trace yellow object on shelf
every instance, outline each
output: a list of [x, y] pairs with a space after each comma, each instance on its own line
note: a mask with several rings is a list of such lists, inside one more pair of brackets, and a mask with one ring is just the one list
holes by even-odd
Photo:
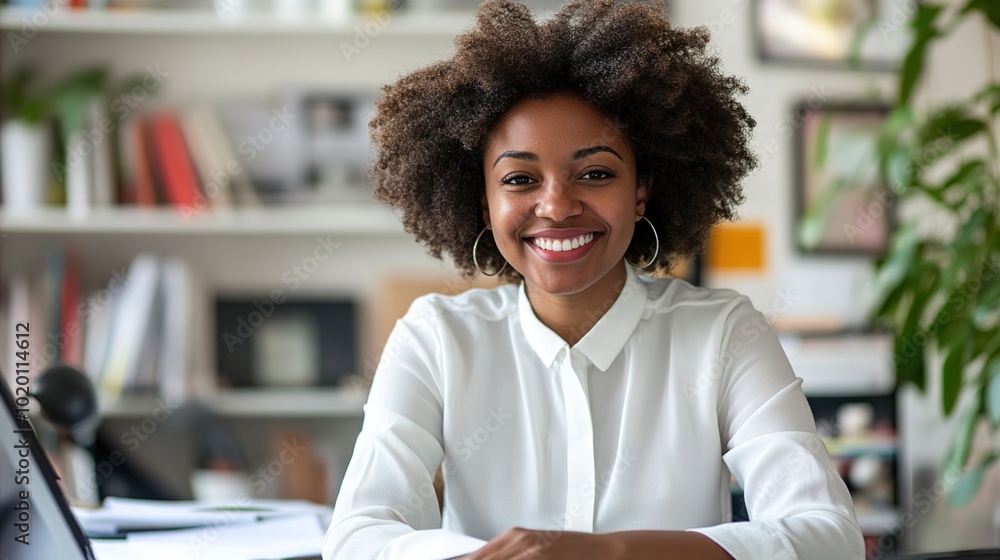
[[765, 268], [764, 248], [765, 244], [765, 233], [763, 224], [741, 224], [718, 225], [713, 229], [709, 239], [707, 251], [707, 268], [713, 272], [736, 271], [751, 272], [763, 272]]

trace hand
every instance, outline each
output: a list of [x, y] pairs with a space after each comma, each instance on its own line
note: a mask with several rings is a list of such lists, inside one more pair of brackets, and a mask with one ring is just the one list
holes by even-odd
[[605, 560], [615, 558], [614, 547], [606, 535], [556, 530], [534, 530], [515, 527], [491, 540], [479, 550], [463, 558], [467, 560], [577, 560], [596, 559]]

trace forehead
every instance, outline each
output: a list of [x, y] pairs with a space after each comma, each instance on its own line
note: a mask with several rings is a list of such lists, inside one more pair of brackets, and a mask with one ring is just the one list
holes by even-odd
[[576, 96], [560, 95], [541, 99], [529, 99], [520, 101], [509, 109], [493, 127], [487, 137], [485, 155], [497, 154], [507, 150], [531, 151], [541, 155], [545, 153], [556, 154], [567, 153], [586, 147], [605, 145], [617, 150], [628, 150], [627, 142], [614, 119], [608, 117], [587, 101]]

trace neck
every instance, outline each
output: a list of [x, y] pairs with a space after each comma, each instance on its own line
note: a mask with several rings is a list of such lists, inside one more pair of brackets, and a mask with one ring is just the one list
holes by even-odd
[[535, 314], [541, 322], [558, 335], [571, 346], [575, 345], [600, 319], [615, 302], [623, 289], [627, 278], [624, 261], [622, 261], [602, 278], [582, 291], [572, 294], [550, 294], [527, 282], [525, 287], [528, 299]]

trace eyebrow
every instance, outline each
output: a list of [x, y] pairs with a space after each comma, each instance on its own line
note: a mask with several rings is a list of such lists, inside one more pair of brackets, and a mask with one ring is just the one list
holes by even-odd
[[[605, 145], [599, 145], [577, 150], [571, 154], [571, 160], [578, 160], [599, 152], [608, 152], [613, 154], [621, 160], [624, 161], [622, 157], [613, 149]], [[532, 162], [539, 162], [540, 158], [535, 154], [531, 152], [521, 151], [512, 151], [503, 152], [494, 162], [493, 167], [502, 159], [506, 157]]]

